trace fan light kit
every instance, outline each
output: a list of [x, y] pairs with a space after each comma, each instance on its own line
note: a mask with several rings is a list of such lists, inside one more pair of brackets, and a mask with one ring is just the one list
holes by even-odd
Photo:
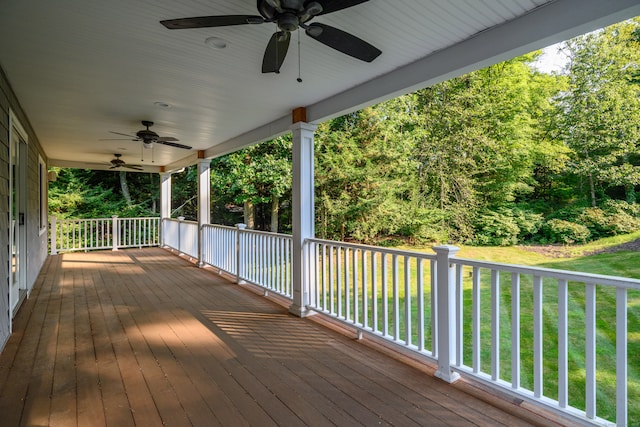
[[216, 49], [223, 49], [227, 47], [227, 41], [221, 38], [217, 37], [210, 37], [205, 40], [205, 44], [211, 48]]
[[[262, 66], [262, 73], [279, 73], [288, 50], [292, 32], [302, 28], [308, 36], [327, 46], [354, 58], [370, 63], [380, 55], [381, 51], [367, 42], [349, 33], [322, 23], [309, 23], [313, 18], [355, 6], [369, 0], [319, 0], [315, 1], [295, 0], [257, 0], [257, 9], [260, 15], [231, 15], [209, 16], [174, 19], [160, 21], [167, 29], [188, 29], [232, 26], [250, 24], [275, 23], [278, 30], [271, 36], [264, 54]], [[205, 41], [208, 45], [212, 45], [216, 48], [224, 48], [227, 42], [213, 36]], [[217, 43], [225, 45], [220, 47]]]

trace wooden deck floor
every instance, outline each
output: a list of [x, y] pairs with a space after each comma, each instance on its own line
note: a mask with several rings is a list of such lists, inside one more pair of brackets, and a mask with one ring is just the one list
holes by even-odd
[[471, 425], [528, 425], [523, 421], [401, 362], [308, 319], [293, 318], [282, 306], [229, 282], [160, 248], [66, 254], [49, 257], [33, 292], [15, 319], [14, 332], [0, 358], [0, 424], [4, 426], [162, 426], [195, 426], [398, 425], [402, 426]]

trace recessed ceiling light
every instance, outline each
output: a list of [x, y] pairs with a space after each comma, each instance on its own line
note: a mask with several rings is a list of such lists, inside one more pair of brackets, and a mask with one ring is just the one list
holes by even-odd
[[171, 107], [171, 105], [165, 102], [157, 101], [158, 102], [154, 102], [154, 105], [160, 108], [164, 108], [166, 109]]
[[223, 49], [227, 47], [227, 41], [221, 38], [217, 37], [210, 37], [205, 40], [205, 44], [211, 48], [214, 49]]

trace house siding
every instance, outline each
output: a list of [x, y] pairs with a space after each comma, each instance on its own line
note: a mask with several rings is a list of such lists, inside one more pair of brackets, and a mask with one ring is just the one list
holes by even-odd
[[28, 135], [27, 151], [26, 216], [27, 237], [26, 260], [26, 285], [29, 294], [47, 257], [47, 232], [40, 233], [40, 188], [39, 159], [47, 160], [35, 133], [30, 125], [29, 121], [10, 85], [4, 71], [0, 68], [0, 350], [3, 348], [11, 332], [11, 310], [9, 305], [10, 269], [10, 226], [9, 222], [10, 214], [9, 162], [10, 112], [13, 112]]

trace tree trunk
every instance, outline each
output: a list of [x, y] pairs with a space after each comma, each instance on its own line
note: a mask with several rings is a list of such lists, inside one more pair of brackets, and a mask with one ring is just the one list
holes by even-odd
[[125, 171], [121, 171], [119, 172], [120, 184], [123, 196], [127, 204], [127, 206], [131, 206], [132, 205], [132, 201], [127, 182], [126, 177], [126, 173]]
[[244, 221], [247, 226], [247, 228], [252, 229], [254, 229], [255, 223], [255, 217], [254, 206], [252, 202], [253, 201], [248, 200], [244, 202]]
[[272, 196], [271, 213], [271, 220], [270, 231], [276, 233], [278, 232], [279, 220], [279, 198], [275, 196]]
[[595, 190], [595, 186], [594, 182], [593, 175], [590, 171], [588, 175], [590, 190], [591, 204], [593, 208], [597, 207]]

